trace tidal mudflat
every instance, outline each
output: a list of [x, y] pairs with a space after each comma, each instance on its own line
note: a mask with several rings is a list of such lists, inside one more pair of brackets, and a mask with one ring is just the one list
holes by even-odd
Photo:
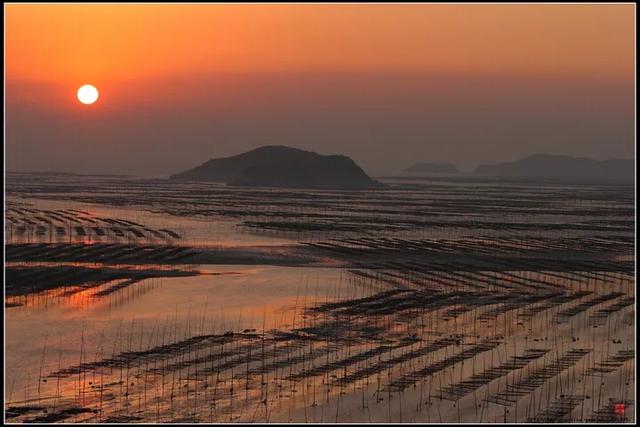
[[5, 413], [8, 422], [280, 422], [632, 422], [635, 412], [635, 331], [634, 187], [625, 185], [500, 182], [491, 179], [387, 180], [385, 187], [364, 191], [317, 191], [233, 187], [214, 184], [122, 177], [37, 174], [7, 174], [5, 218], [6, 285], [5, 290], [6, 342]]

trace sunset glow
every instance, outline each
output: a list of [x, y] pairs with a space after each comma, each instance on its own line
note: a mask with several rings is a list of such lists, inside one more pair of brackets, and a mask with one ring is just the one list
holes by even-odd
[[636, 414], [636, 132], [635, 3], [241, 3], [5, 3], [5, 226], [5, 420], [10, 424], [182, 424], [467, 424], [634, 423]]
[[[62, 169], [127, 173], [170, 173], [211, 155], [228, 155], [272, 141], [330, 153], [340, 151], [346, 140], [353, 144], [353, 153], [369, 171], [401, 167], [417, 157], [455, 158], [468, 167], [492, 159], [491, 150], [498, 150], [505, 161], [532, 152], [553, 152], [561, 144], [573, 144], [583, 155], [627, 157], [633, 152], [627, 142], [633, 133], [634, 16], [632, 5], [564, 4], [428, 4], [202, 4], [6, 4], [6, 31], [7, 155], [18, 170], [48, 168], [54, 160]], [[93, 83], [110, 100], [98, 99], [78, 123], [78, 102], [70, 97], [82, 83]], [[183, 139], [198, 128], [198, 139]], [[141, 156], [150, 160], [142, 165], [135, 163]], [[132, 154], [122, 160], [124, 147]], [[481, 148], [486, 140], [492, 149]]]

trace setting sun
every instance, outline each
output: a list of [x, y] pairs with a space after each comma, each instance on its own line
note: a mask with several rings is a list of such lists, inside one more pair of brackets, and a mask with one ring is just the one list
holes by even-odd
[[5, 424], [308, 424], [633, 424], [637, 418], [636, 148], [636, 5], [631, 3], [429, 2], [187, 2], [29, 3], [9, 2], [5, 3], [4, 180], [4, 413]]
[[92, 104], [96, 102], [99, 96], [99, 92], [98, 92], [97, 88], [91, 85], [83, 85], [78, 89], [77, 93], [77, 97], [80, 102], [84, 104]]

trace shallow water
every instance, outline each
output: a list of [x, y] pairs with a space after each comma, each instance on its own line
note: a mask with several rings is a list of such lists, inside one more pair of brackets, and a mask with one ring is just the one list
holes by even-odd
[[99, 342], [112, 343], [119, 336], [133, 336], [133, 349], [145, 347], [154, 329], [170, 326], [179, 330], [179, 337], [188, 338], [194, 332], [216, 334], [248, 328], [292, 328], [297, 303], [297, 321], [303, 306], [329, 297], [334, 298], [341, 279], [341, 271], [332, 269], [272, 267], [268, 266], [208, 266], [199, 268], [204, 273], [217, 274], [191, 277], [151, 279], [135, 285], [135, 289], [123, 290], [102, 298], [92, 296], [93, 291], [82, 291], [71, 296], [31, 296], [28, 306], [11, 308], [7, 311], [6, 328], [6, 358], [8, 370], [8, 384], [23, 391], [27, 378], [37, 378], [45, 342], [47, 340], [44, 367], [46, 373], [56, 366], [61, 350], [63, 366], [77, 362], [83, 338], [85, 351], [95, 352]]
[[[121, 278], [96, 283], [88, 282], [19, 295], [6, 299], [6, 363], [5, 396], [10, 406], [45, 405], [52, 412], [61, 407], [86, 409], [66, 421], [102, 421], [114, 416], [140, 417], [133, 421], [366, 421], [385, 422], [526, 421], [565, 395], [581, 395], [581, 406], [566, 415], [585, 421], [610, 399], [633, 400], [634, 356], [601, 379], [585, 373], [623, 350], [633, 349], [635, 281], [628, 262], [633, 260], [633, 187], [480, 182], [420, 182], [373, 192], [344, 192], [231, 188], [215, 185], [123, 178], [89, 177], [81, 184], [76, 177], [9, 176], [5, 245], [64, 243], [112, 243], [135, 251], [144, 246], [216, 247], [221, 249], [267, 247], [263, 252], [301, 250], [297, 242], [323, 243], [313, 249], [315, 256], [328, 262], [294, 267], [267, 265], [257, 256], [255, 265], [213, 265], [174, 263], [120, 265], [89, 260], [68, 263], [21, 260], [7, 264], [8, 268], [76, 267], [194, 271], [197, 275], [186, 277], [153, 277], [131, 282]], [[537, 362], [515, 371], [456, 401], [425, 398], [425, 394], [470, 377], [530, 348], [546, 347], [550, 352]], [[485, 402], [568, 351], [586, 346], [590, 353], [509, 408]], [[427, 375], [419, 371], [495, 337], [498, 346]], [[464, 263], [480, 256], [502, 266], [490, 272]], [[386, 384], [409, 383], [402, 392], [382, 392]], [[549, 262], [561, 260], [571, 268], [549, 271]], [[201, 349], [188, 340], [209, 337]], [[435, 351], [426, 351], [441, 340], [447, 344]], [[34, 420], [36, 411], [16, 420]], [[446, 269], [429, 262], [450, 262]], [[346, 302], [340, 309], [330, 303]], [[588, 392], [599, 400], [582, 397]], [[126, 369], [115, 362], [126, 360]]]

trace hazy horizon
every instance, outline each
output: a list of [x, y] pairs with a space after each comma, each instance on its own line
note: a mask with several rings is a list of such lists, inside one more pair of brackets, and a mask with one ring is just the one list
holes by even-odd
[[[171, 175], [179, 171], [174, 171], [166, 173], [117, 173], [82, 171], [46, 169], [40, 170], [7, 170], [6, 173], [31, 173], [35, 174], [40, 173], [89, 175], [122, 176], [127, 176], [147, 178], [167, 178]], [[457, 163], [447, 160], [423, 162], [419, 160], [400, 168], [394, 169], [384, 169], [372, 170], [363, 165], [355, 158], [352, 159], [367, 172], [366, 173], [374, 177], [381, 177], [386, 174], [402, 173], [406, 169], [416, 164], [422, 163], [449, 164], [458, 167], [459, 173], [464, 174], [468, 173], [471, 174], [475, 172], [476, 167], [486, 163], [478, 163], [477, 165], [466, 168], [461, 168]], [[530, 153], [530, 154], [511, 159], [497, 160], [486, 164], [506, 163], [518, 160], [531, 155], [543, 154], [573, 157], [576, 158], [586, 158], [600, 161], [615, 160], [627, 160], [632, 161], [636, 158], [605, 158], [599, 159], [576, 155], [570, 155], [554, 153]], [[213, 157], [203, 160], [199, 163], [187, 167], [187, 169], [193, 166], [197, 166], [209, 160], [216, 158], [232, 157], [236, 154], [231, 154], [223, 156]], [[325, 155], [338, 155], [343, 153], [318, 153]], [[261, 146], [257, 146], [242, 152], [250, 151]], [[300, 147], [291, 147], [295, 149]]]
[[[479, 164], [512, 161], [537, 152], [599, 159], [634, 158], [634, 8], [630, 5], [241, 5], [24, 5], [7, 5], [6, 121], [6, 166], [8, 170], [147, 175], [171, 175], [214, 158], [234, 155], [264, 145], [286, 145], [325, 154], [349, 155], [370, 174], [378, 175], [402, 170], [417, 162], [446, 162], [470, 172]], [[81, 105], [75, 97], [76, 89], [87, 82], [100, 90], [100, 98], [94, 105]]]

